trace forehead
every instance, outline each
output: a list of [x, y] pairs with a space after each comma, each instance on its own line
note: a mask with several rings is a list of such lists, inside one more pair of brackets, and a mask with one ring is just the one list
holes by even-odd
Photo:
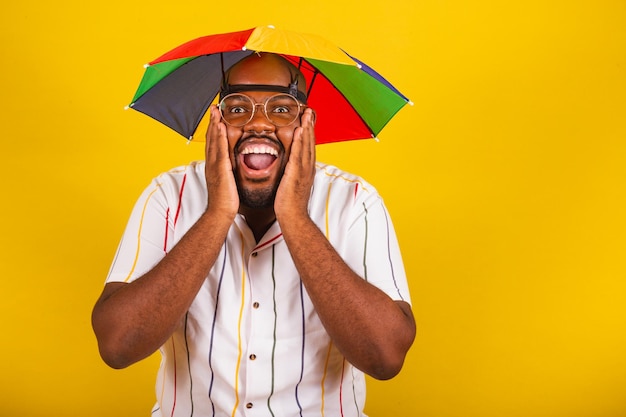
[[292, 76], [288, 63], [278, 56], [265, 54], [259, 55], [254, 54], [249, 57], [241, 61], [231, 68], [229, 72], [228, 81], [229, 84], [260, 84], [286, 86], [290, 84]]

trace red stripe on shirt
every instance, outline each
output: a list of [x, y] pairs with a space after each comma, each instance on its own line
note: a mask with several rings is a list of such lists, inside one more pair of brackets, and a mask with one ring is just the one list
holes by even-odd
[[259, 246], [255, 247], [254, 251], [255, 250], [258, 250], [270, 244], [282, 236], [282, 232], [271, 239]]
[[187, 174], [186, 173], [183, 177], [179, 194], [179, 200], [175, 218], [174, 221], [174, 227], [176, 224], [180, 213], [182, 202], [182, 196], [184, 189], [186, 181]]

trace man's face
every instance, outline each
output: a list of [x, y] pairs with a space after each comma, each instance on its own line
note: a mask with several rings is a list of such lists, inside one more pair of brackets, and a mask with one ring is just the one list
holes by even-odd
[[[250, 208], [268, 208], [273, 206], [275, 195], [289, 157], [295, 128], [300, 126], [300, 118], [288, 126], [277, 127], [267, 119], [262, 110], [261, 106], [257, 106], [254, 116], [248, 123], [241, 127], [236, 127], [226, 124], [230, 155], [241, 204]], [[284, 63], [269, 55], [255, 56], [240, 63], [230, 71], [229, 81], [230, 85], [253, 84], [288, 86], [291, 81], [291, 75]], [[244, 94], [251, 98], [253, 102], [263, 104], [267, 98], [277, 93], [264, 91], [246, 91]]]

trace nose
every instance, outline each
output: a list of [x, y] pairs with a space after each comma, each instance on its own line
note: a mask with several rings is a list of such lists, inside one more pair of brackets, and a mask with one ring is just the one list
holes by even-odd
[[270, 131], [274, 131], [275, 127], [265, 115], [264, 108], [262, 103], [255, 103], [255, 110], [252, 117], [246, 124], [244, 127], [244, 131], [253, 131], [259, 133]]

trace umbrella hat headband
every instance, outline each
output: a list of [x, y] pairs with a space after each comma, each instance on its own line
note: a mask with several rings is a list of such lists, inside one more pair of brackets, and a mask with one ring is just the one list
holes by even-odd
[[299, 80], [302, 81], [304, 87], [306, 88], [305, 78], [301, 71], [291, 62], [278, 54], [268, 53], [262, 55], [258, 54], [260, 58], [270, 59], [270, 63], [277, 65], [275, 62], [284, 67], [289, 71], [290, 79], [288, 86], [272, 84], [230, 84], [230, 71], [240, 63], [252, 59], [256, 61], [253, 56], [246, 57], [233, 66], [226, 70], [224, 66], [223, 55], [221, 60], [222, 68], [222, 81], [220, 91], [220, 99], [228, 94], [245, 92], [250, 91], [264, 91], [288, 94], [306, 105], [307, 101], [307, 94], [299, 90]]
[[265, 91], [289, 94], [291, 96], [305, 104], [307, 103], [307, 98], [305, 93], [298, 90], [298, 84], [296, 80], [287, 87], [274, 85], [256, 84], [238, 84], [234, 85], [228, 84], [223, 85], [220, 91], [220, 99], [232, 93], [239, 93], [253, 91]]

